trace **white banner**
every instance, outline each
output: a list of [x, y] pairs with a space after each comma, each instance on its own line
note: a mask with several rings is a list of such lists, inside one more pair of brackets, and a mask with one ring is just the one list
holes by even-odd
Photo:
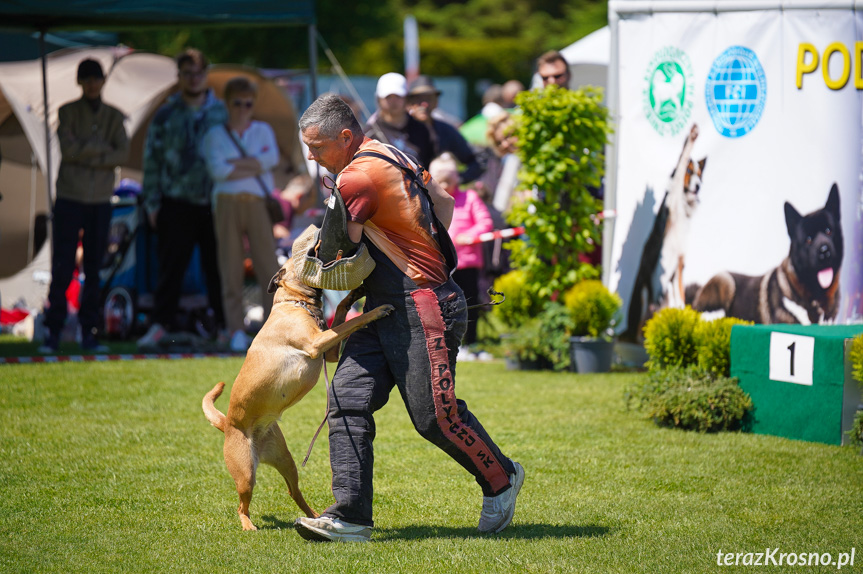
[[620, 17], [612, 41], [616, 41], [619, 66], [609, 71], [616, 76], [616, 165], [612, 165], [616, 214], [608, 281], [625, 302], [626, 338], [638, 340], [640, 324], [661, 306], [691, 304], [699, 310], [741, 317], [761, 323], [797, 322], [801, 323], [863, 321], [861, 301], [861, 117], [863, 15], [850, 10], [765, 10], [736, 12], [634, 14]]

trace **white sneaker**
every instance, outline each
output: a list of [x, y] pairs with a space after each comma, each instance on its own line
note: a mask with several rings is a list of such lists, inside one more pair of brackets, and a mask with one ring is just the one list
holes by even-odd
[[462, 345], [459, 349], [457, 356], [457, 361], [461, 361], [470, 362], [476, 360], [476, 356], [468, 350], [468, 348]]
[[153, 323], [146, 334], [137, 341], [137, 346], [140, 348], [158, 348], [160, 343], [165, 337], [167, 335], [167, 331], [158, 323]]
[[321, 541], [354, 542], [368, 542], [371, 535], [372, 527], [349, 523], [336, 518], [323, 517], [315, 518], [299, 517], [294, 524], [298, 533], [303, 539]]
[[243, 330], [238, 330], [233, 333], [230, 340], [229, 347], [232, 352], [246, 352], [249, 348], [252, 340]]
[[516, 499], [524, 480], [525, 474], [523, 467], [518, 463], [513, 461], [515, 472], [509, 476], [511, 488], [496, 496], [483, 498], [483, 504], [478, 528], [480, 532], [500, 532], [510, 524], [514, 514]]

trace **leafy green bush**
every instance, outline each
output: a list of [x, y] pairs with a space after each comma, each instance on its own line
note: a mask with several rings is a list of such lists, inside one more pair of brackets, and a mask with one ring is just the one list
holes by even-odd
[[721, 376], [730, 377], [730, 346], [731, 328], [735, 325], [749, 325], [753, 323], [732, 317], [724, 317], [710, 321], [701, 320], [695, 327], [695, 335], [697, 350], [697, 364], [703, 370]]
[[650, 370], [655, 370], [673, 366], [679, 366], [684, 367], [696, 364], [698, 360], [698, 350], [695, 332], [696, 327], [700, 321], [700, 314], [687, 306], [685, 309], [667, 308], [658, 311], [645, 325], [644, 329], [645, 341], [644, 346], [649, 358], [647, 365]]
[[628, 388], [626, 400], [628, 407], [634, 406], [659, 425], [703, 432], [714, 432], [741, 428], [745, 418], [752, 408], [751, 398], [738, 385], [735, 379], [715, 375], [693, 366], [687, 367], [672, 366], [665, 369], [650, 372], [646, 383]]
[[859, 384], [863, 387], [863, 334], [861, 334], [852, 339], [850, 353], [850, 358], [852, 366], [852, 374]]
[[599, 280], [585, 280], [579, 282], [564, 294], [564, 304], [570, 315], [569, 333], [575, 336], [599, 337], [610, 338], [615, 321], [615, 316], [622, 304], [620, 297], [611, 291]]
[[539, 317], [539, 321], [542, 333], [542, 353], [551, 363], [554, 369], [560, 371], [568, 370], [570, 365], [569, 337], [568, 330], [570, 323], [570, 314], [565, 306], [557, 302], [548, 302]]
[[[853, 377], [857, 380], [863, 390], [863, 333], [854, 338], [851, 343], [850, 356]], [[852, 428], [848, 433], [851, 443], [857, 446], [863, 446], [863, 412], [857, 412], [853, 424]]]
[[551, 86], [544, 89], [521, 92], [515, 100], [522, 112], [514, 116], [517, 122], [518, 154], [523, 164], [519, 174], [521, 189], [533, 190], [531, 197], [515, 200], [507, 219], [514, 225], [523, 225], [526, 230], [525, 238], [507, 243], [513, 267], [526, 271], [530, 291], [543, 300], [566, 290], [582, 279], [599, 277], [595, 266], [578, 258], [580, 254], [592, 252], [600, 240], [600, 222], [595, 216], [602, 208], [601, 202], [593, 197], [589, 190], [600, 186], [604, 167], [604, 151], [610, 127], [607, 109], [601, 105], [601, 93], [592, 89], [573, 91]]
[[519, 329], [509, 334], [505, 335], [502, 339], [502, 347], [505, 357], [511, 358], [521, 362], [536, 362], [543, 358], [542, 354], [542, 338], [543, 336], [538, 317], [523, 321]]
[[569, 323], [569, 313], [562, 304], [555, 302], [548, 302], [539, 314], [525, 323], [520, 329], [505, 338], [504, 349], [506, 354], [523, 362], [537, 362], [555, 370], [568, 370], [570, 362], [569, 349], [569, 337], [567, 330]]
[[503, 293], [506, 298], [504, 302], [491, 308], [493, 314], [508, 330], [517, 331], [522, 329], [526, 321], [533, 317], [537, 316], [542, 309], [543, 300], [534, 296], [527, 286], [527, 277], [525, 272], [520, 270], [514, 270], [494, 279], [494, 290]]

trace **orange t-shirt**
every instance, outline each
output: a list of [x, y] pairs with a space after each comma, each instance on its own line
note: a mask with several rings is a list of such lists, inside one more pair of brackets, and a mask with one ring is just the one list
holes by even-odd
[[[401, 170], [378, 158], [361, 157], [353, 160], [337, 177], [336, 184], [343, 198], [351, 221], [363, 224], [365, 236], [419, 286], [436, 286], [445, 282], [448, 277], [445, 263], [437, 242], [429, 231], [433, 226], [422, 210], [422, 192], [411, 192], [410, 181]], [[375, 140], [365, 138], [358, 151], [376, 151], [416, 170], [416, 165], [393, 151], [387, 146]], [[424, 183], [430, 180], [429, 172], [424, 172]]]

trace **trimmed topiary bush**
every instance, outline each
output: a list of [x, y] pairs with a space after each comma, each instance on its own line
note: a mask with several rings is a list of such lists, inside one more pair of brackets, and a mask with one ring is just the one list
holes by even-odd
[[535, 317], [541, 312], [543, 300], [536, 297], [527, 287], [527, 276], [525, 272], [520, 270], [514, 270], [494, 279], [494, 290], [503, 293], [506, 298], [503, 303], [492, 308], [493, 315], [510, 331], [519, 331], [528, 319]]
[[659, 311], [645, 324], [644, 330], [645, 340], [644, 346], [649, 358], [647, 365], [650, 370], [657, 370], [672, 366], [686, 367], [697, 363], [698, 357], [698, 351], [695, 330], [700, 321], [700, 314], [688, 306], [684, 309], [666, 308]]
[[731, 317], [726, 317], [706, 322], [702, 320], [696, 324], [695, 332], [697, 363], [701, 369], [719, 376], [730, 377], [730, 342], [731, 330], [734, 325], [751, 325], [753, 322], [745, 321]]
[[737, 384], [736, 380], [722, 376], [717, 376], [693, 366], [687, 367], [672, 366], [665, 369], [652, 371], [648, 376], [648, 381], [640, 386], [631, 387], [627, 392], [627, 407], [634, 406], [659, 425], [703, 432], [713, 432], [740, 429], [752, 407], [751, 399]]
[[599, 280], [583, 280], [564, 293], [563, 302], [570, 316], [570, 323], [568, 327], [570, 335], [600, 338], [610, 338], [615, 321], [615, 316], [622, 304], [620, 297], [611, 291]]
[[[863, 333], [854, 338], [851, 343], [850, 355], [850, 359], [852, 367], [852, 374], [863, 390]], [[852, 429], [847, 433], [852, 444], [859, 447], [863, 445], [863, 412], [858, 412], [855, 416]]]

